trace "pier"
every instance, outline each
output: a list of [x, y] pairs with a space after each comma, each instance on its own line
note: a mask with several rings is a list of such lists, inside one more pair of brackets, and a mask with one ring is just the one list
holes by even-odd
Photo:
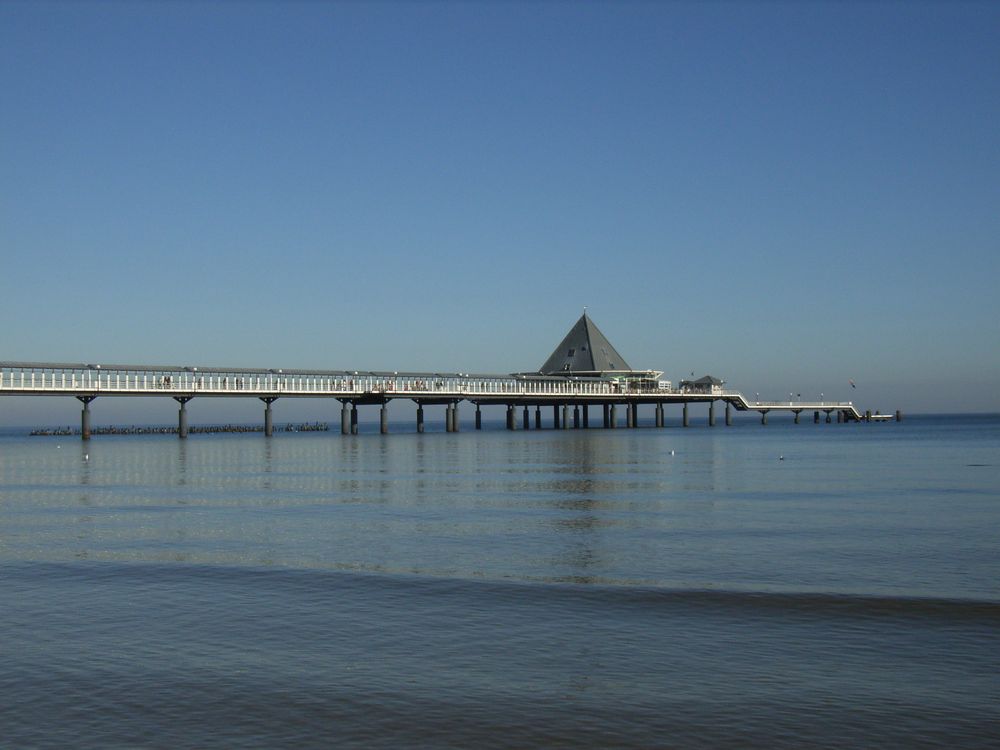
[[187, 416], [193, 400], [201, 398], [257, 398], [263, 403], [265, 434], [273, 434], [272, 405], [283, 398], [331, 398], [341, 402], [341, 433], [357, 433], [358, 406], [378, 405], [382, 432], [388, 431], [388, 411], [391, 401], [408, 398], [417, 404], [416, 430], [422, 433], [427, 407], [440, 406], [445, 408], [446, 431], [457, 431], [461, 403], [466, 402], [475, 408], [475, 428], [482, 428], [481, 406], [500, 405], [507, 408], [509, 429], [539, 429], [545, 424], [558, 429], [589, 428], [599, 425], [611, 429], [618, 427], [619, 411], [624, 412], [626, 427], [636, 427], [639, 406], [653, 406], [658, 428], [666, 424], [665, 406], [681, 405], [681, 425], [690, 426], [690, 406], [701, 405], [706, 409], [710, 426], [716, 424], [716, 404], [724, 406], [726, 424], [732, 424], [732, 411], [758, 411], [764, 424], [772, 412], [808, 413], [818, 422], [822, 413], [826, 422], [864, 419], [852, 402], [812, 401], [753, 401], [739, 392], [722, 388], [702, 394], [668, 385], [598, 380], [572, 376], [486, 375], [465, 374], [241, 369], [1, 362], [0, 367], [0, 395], [76, 397], [82, 404], [81, 433], [85, 440], [90, 436], [92, 407], [98, 397], [171, 397], [178, 402], [178, 435], [188, 435]]
[[679, 405], [681, 426], [690, 426], [690, 407], [704, 408], [709, 426], [717, 424], [717, 405], [724, 409], [724, 423], [731, 426], [734, 412], [757, 412], [765, 425], [771, 412], [791, 412], [798, 424], [801, 413], [812, 414], [814, 422], [862, 421], [866, 417], [849, 401], [752, 401], [738, 391], [726, 389], [723, 381], [708, 377], [675, 385], [661, 379], [661, 372], [632, 370], [584, 314], [538, 373], [489, 374], [238, 368], [27, 362], [0, 362], [0, 395], [74, 397], [82, 404], [80, 436], [85, 440], [91, 437], [91, 409], [96, 399], [110, 397], [161, 397], [174, 399], [178, 405], [178, 436], [183, 439], [189, 434], [188, 411], [193, 401], [204, 398], [256, 398], [263, 404], [265, 436], [274, 432], [273, 406], [277, 400], [291, 398], [329, 398], [341, 402], [341, 434], [357, 433], [359, 406], [378, 406], [380, 432], [389, 432], [389, 404], [402, 398], [417, 403], [415, 431], [424, 432], [426, 407], [443, 407], [446, 432], [457, 432], [463, 403], [474, 408], [476, 430], [482, 428], [482, 406], [505, 406], [507, 429], [540, 429], [547, 425], [555, 429], [618, 428], [621, 415], [626, 429], [638, 427], [640, 406], [653, 407], [655, 427], [666, 426], [666, 407]]

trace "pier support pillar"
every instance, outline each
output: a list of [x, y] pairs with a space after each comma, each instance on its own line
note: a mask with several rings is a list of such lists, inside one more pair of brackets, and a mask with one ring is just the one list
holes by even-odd
[[77, 396], [77, 398], [83, 405], [81, 417], [81, 436], [83, 440], [89, 440], [91, 437], [91, 425], [89, 405], [97, 396]]
[[609, 404], [605, 403], [603, 406], [603, 427], [606, 429], [610, 428], [610, 409]]
[[725, 409], [725, 422], [726, 426], [732, 426], [733, 422], [732, 413], [732, 407], [731, 403], [727, 401]]
[[617, 429], [617, 414], [616, 405], [612, 403], [610, 406], [610, 412], [609, 429]]
[[574, 429], [579, 429], [581, 425], [580, 416], [580, 409], [578, 405], [575, 404], [573, 414], [573, 423]]
[[553, 429], [560, 429], [559, 409], [559, 405], [553, 405]]
[[845, 416], [843, 411], [838, 411], [836, 412], [837, 416], [836, 420], [838, 424], [840, 424], [844, 422], [844, 418]]
[[762, 410], [761, 413], [761, 424], [763, 425], [767, 425], [768, 421], [768, 411], [766, 410]]
[[682, 427], [690, 427], [689, 414], [689, 406], [688, 402], [684, 402], [683, 406], [682, 417]]
[[188, 437], [189, 428], [188, 427], [188, 416], [186, 410], [186, 404], [190, 399], [190, 397], [173, 397], [179, 403], [178, 424], [178, 436], [180, 439], [184, 439]]
[[635, 428], [635, 403], [626, 403], [626, 428]]
[[561, 425], [562, 429], [568, 429], [569, 423], [569, 408], [568, 404], [564, 404], [562, 408], [562, 423]]
[[456, 432], [456, 433], [460, 431], [459, 402], [455, 401], [452, 405], [452, 432]]
[[589, 429], [589, 404], [584, 404], [582, 408], [582, 425], [584, 429]]
[[664, 411], [663, 402], [656, 403], [655, 412], [655, 426], [658, 428], [664, 428]]
[[389, 430], [388, 421], [388, 401], [382, 403], [380, 411], [380, 434], [388, 434]]
[[[276, 397], [260, 397], [259, 399], [265, 403], [265, 409], [264, 432], [266, 437], [271, 437], [273, 434], [273, 421], [271, 404], [278, 398]], [[186, 414], [185, 417], [185, 437], [186, 435]]]
[[820, 420], [819, 411], [817, 410], [818, 411], [814, 411], [814, 424], [818, 424]]
[[714, 401], [710, 401], [709, 403], [708, 420], [709, 426], [715, 426], [715, 405]]
[[89, 440], [91, 436], [90, 414], [89, 401], [84, 401], [81, 418], [81, 435], [83, 440]]
[[345, 401], [342, 402], [341, 425], [341, 434], [346, 435], [350, 434], [350, 427], [351, 423], [350, 412], [350, 402]]
[[832, 412], [828, 410], [824, 413], [826, 414], [825, 422], [829, 424], [830, 423], [832, 422], [831, 413]]
[[425, 429], [424, 422], [424, 411], [422, 403], [418, 403], [416, 414], [416, 430], [418, 434], [423, 434]]
[[515, 416], [514, 409], [512, 405], [508, 404], [505, 411], [506, 418], [505, 425], [507, 430], [515, 430]]
[[530, 412], [528, 406], [524, 406], [523, 409], [522, 419], [523, 429], [527, 432], [530, 428]]
[[799, 425], [800, 421], [800, 414], [801, 410], [793, 410], [794, 418], [794, 423]]
[[350, 427], [351, 434], [356, 435], [358, 432], [358, 411], [356, 402], [351, 402]]
[[538, 430], [542, 429], [542, 421], [541, 410], [540, 406], [536, 406], [535, 415], [535, 429]]
[[481, 407], [479, 403], [476, 404], [475, 421], [475, 430], [482, 430], [482, 422]]
[[[179, 406], [178, 419], [178, 436], [182, 439], [187, 438], [188, 434], [188, 417], [186, 409], [186, 399], [178, 399]], [[267, 406], [265, 412], [269, 410]]]

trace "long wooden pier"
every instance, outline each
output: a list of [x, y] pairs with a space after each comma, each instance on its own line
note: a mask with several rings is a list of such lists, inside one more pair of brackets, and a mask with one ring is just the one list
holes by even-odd
[[748, 400], [742, 393], [716, 386], [698, 390], [623, 372], [618, 378], [598, 378], [574, 375], [434, 373], [237, 368], [22, 362], [0, 362], [0, 395], [74, 397], [82, 402], [81, 431], [83, 439], [90, 439], [91, 402], [100, 397], [168, 397], [179, 402], [178, 433], [181, 439], [189, 435], [187, 405], [194, 398], [256, 398], [264, 402], [264, 434], [273, 435], [272, 403], [282, 398], [332, 398], [341, 402], [341, 433], [350, 434], [358, 432], [358, 405], [380, 405], [380, 431], [388, 432], [388, 405], [395, 399], [409, 399], [417, 404], [416, 431], [424, 432], [424, 406], [444, 405], [446, 431], [458, 431], [460, 403], [467, 401], [475, 406], [475, 427], [482, 427], [481, 406], [506, 405], [507, 429], [541, 429], [543, 408], [552, 408], [552, 426], [559, 429], [592, 427], [589, 407], [601, 407], [600, 426], [611, 429], [618, 427], [618, 409], [625, 409], [625, 427], [637, 427], [639, 405], [654, 405], [656, 427], [665, 426], [664, 406], [682, 404], [682, 425], [689, 426], [689, 404], [707, 403], [709, 426], [716, 423], [716, 403], [724, 405], [726, 425], [732, 424], [732, 411], [757, 411], [765, 425], [770, 411], [792, 412], [797, 423], [802, 412], [813, 412], [816, 423], [824, 413], [826, 422], [865, 419], [852, 402]]

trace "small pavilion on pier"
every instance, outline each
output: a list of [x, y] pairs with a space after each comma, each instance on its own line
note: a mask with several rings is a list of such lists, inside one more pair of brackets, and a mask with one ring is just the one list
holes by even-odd
[[695, 394], [722, 394], [725, 381], [714, 377], [709, 374], [695, 380], [680, 380], [679, 385], [681, 392]]

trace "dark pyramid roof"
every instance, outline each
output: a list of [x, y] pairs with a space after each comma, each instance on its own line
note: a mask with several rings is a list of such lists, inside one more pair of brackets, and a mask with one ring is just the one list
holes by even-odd
[[559, 374], [569, 372], [581, 372], [592, 373], [608, 371], [628, 371], [632, 369], [610, 343], [585, 312], [538, 371], [543, 374]]

